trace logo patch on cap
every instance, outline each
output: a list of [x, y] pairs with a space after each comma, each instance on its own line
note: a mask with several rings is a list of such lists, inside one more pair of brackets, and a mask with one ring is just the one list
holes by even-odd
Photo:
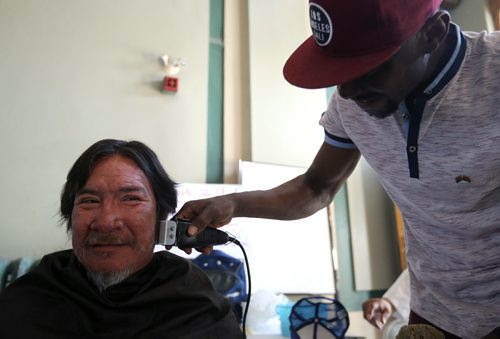
[[311, 27], [313, 35], [317, 44], [321, 46], [325, 46], [329, 44], [332, 38], [333, 33], [332, 24], [330, 17], [326, 11], [319, 5], [315, 3], [311, 2], [309, 6], [310, 22]]

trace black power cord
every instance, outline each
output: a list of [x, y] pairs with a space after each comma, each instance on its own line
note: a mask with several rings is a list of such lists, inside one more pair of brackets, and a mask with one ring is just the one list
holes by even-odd
[[242, 329], [244, 338], [246, 339], [246, 320], [248, 312], [251, 296], [251, 280], [249, 264], [248, 258], [245, 250], [243, 246], [240, 242], [240, 241], [235, 238], [231, 236], [229, 236], [229, 242], [233, 243], [238, 246], [239, 246], [244, 256], [247, 275], [248, 279], [247, 298], [244, 311], [242, 317]]
[[246, 322], [251, 296], [251, 278], [248, 258], [245, 249], [239, 240], [225, 232], [215, 228], [207, 227], [201, 232], [195, 236], [189, 236], [186, 231], [192, 222], [189, 220], [173, 218], [171, 221], [160, 221], [160, 230], [157, 243], [164, 245], [174, 245], [180, 248], [195, 248], [208, 246], [221, 245], [229, 243], [233, 243], [239, 246], [244, 256], [248, 280], [247, 297], [245, 308], [242, 317], [242, 331], [245, 339], [246, 339]]

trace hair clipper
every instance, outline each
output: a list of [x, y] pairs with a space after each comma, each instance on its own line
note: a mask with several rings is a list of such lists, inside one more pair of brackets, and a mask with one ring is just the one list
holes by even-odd
[[184, 248], [194, 248], [225, 244], [229, 242], [231, 239], [227, 233], [214, 228], [208, 227], [198, 234], [194, 236], [190, 236], [186, 233], [191, 221], [188, 220], [174, 219], [172, 220], [161, 220], [160, 223], [158, 235], [157, 244], [168, 246], [174, 246]]

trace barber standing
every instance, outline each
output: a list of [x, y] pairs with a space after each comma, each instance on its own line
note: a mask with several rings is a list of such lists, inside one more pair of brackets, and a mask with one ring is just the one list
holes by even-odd
[[432, 324], [450, 338], [500, 337], [500, 78], [497, 74], [500, 67], [500, 32], [464, 32], [452, 22], [448, 13], [439, 9], [442, 0], [403, 1], [399, 0], [311, 0], [309, 6], [312, 35], [290, 57], [284, 66], [284, 76], [291, 84], [305, 88], [319, 88], [337, 85], [337, 89], [320, 121], [325, 131], [325, 139], [310, 167], [304, 174], [270, 190], [246, 192], [188, 202], [177, 215], [192, 220], [191, 233], [195, 234], [208, 225], [218, 227], [226, 224], [234, 217], [252, 217], [290, 220], [303, 218], [330, 204], [335, 194], [353, 170], [362, 154], [377, 174], [386, 191], [401, 211], [404, 218], [408, 265], [411, 284], [410, 324]]

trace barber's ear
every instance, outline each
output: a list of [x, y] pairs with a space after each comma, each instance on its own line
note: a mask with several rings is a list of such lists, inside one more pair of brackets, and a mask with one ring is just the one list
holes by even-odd
[[430, 18], [429, 18], [421, 31], [425, 40], [425, 52], [430, 53], [437, 49], [446, 37], [450, 26], [451, 19], [449, 13], [443, 10], [439, 10]]

